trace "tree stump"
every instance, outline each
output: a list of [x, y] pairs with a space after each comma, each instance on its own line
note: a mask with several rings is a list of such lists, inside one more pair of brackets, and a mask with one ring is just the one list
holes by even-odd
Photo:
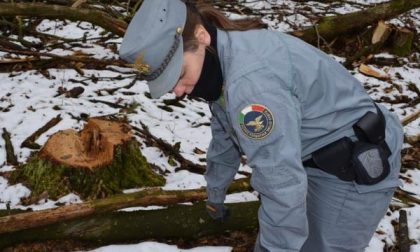
[[404, 57], [410, 55], [414, 38], [414, 33], [408, 29], [407, 28], [403, 28], [398, 30], [394, 36], [394, 39], [392, 49], [392, 53], [398, 56]]
[[29, 159], [27, 163], [17, 168], [12, 174], [11, 182], [21, 182], [29, 187], [32, 191], [31, 198], [32, 202], [42, 195], [54, 199], [72, 192], [78, 194], [84, 199], [90, 199], [103, 198], [109, 195], [120, 193], [125, 189], [139, 187], [164, 185], [165, 181], [163, 177], [153, 172], [140, 151], [138, 142], [133, 137], [130, 126], [124, 122], [110, 120], [103, 118], [91, 118], [82, 131], [68, 130], [60, 131], [52, 135], [40, 151]]

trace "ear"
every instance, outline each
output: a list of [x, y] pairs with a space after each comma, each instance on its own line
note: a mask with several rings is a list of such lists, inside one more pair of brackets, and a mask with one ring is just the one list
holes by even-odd
[[210, 46], [211, 41], [211, 37], [210, 35], [203, 25], [200, 24], [196, 26], [194, 33], [195, 37], [200, 44], [204, 44], [206, 46]]

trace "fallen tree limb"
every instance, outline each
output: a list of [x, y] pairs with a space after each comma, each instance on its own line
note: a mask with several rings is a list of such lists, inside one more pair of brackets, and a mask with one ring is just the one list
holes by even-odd
[[51, 128], [58, 124], [62, 119], [60, 115], [58, 115], [54, 118], [53, 118], [49, 121], [43, 126], [22, 142], [21, 147], [22, 148], [27, 147], [25, 148], [36, 149], [40, 149], [41, 147], [40, 145], [35, 142], [40, 136]]
[[126, 63], [120, 60], [110, 60], [96, 59], [92, 57], [86, 56], [62, 56], [50, 53], [45, 53], [33, 51], [19, 50], [15, 50], [2, 47], [0, 47], [0, 51], [2, 51], [16, 54], [21, 55], [26, 55], [38, 57], [46, 57], [68, 61], [87, 63], [93, 63], [97, 65], [106, 65], [104, 66], [111, 65], [125, 67], [129, 67]]
[[33, 17], [56, 18], [63, 18], [75, 21], [85, 21], [96, 24], [113, 33], [118, 35], [123, 36], [128, 24], [121, 20], [113, 18], [106, 13], [102, 11], [87, 9], [74, 8], [63, 6], [46, 4], [36, 3], [20, 3], [16, 4], [4, 3], [0, 3], [0, 16], [5, 17], [26, 16]]
[[16, 155], [15, 156], [13, 145], [10, 138], [10, 133], [5, 129], [7, 128], [3, 128], [3, 131], [2, 136], [5, 142], [6, 156], [6, 163], [12, 165], [17, 165], [18, 163]]
[[292, 32], [292, 35], [296, 36], [309, 43], [316, 44], [320, 36], [321, 37], [326, 40], [331, 40], [337, 37], [351, 33], [372, 24], [376, 23], [380, 20], [386, 20], [392, 18], [410, 10], [420, 7], [420, 0], [391, 0], [391, 1], [377, 5], [368, 9], [352, 13], [341, 15], [321, 18], [319, 22], [310, 28], [304, 30]]
[[227, 220], [223, 223], [211, 220], [205, 210], [204, 203], [199, 203], [192, 206], [178, 205], [161, 210], [126, 212], [118, 212], [103, 214], [75, 220], [65, 221], [41, 228], [31, 229], [8, 234], [3, 234], [0, 239], [0, 248], [4, 248], [19, 243], [35, 241], [58, 240], [67, 240], [84, 241], [98, 245], [133, 242], [149, 239], [162, 239], [181, 238], [189, 240], [205, 236], [227, 233], [234, 231], [243, 231], [250, 232], [254, 231], [258, 228], [257, 213], [259, 205], [258, 201], [252, 202], [228, 204], [231, 214]]
[[420, 110], [419, 110], [415, 112], [406, 117], [401, 120], [401, 124], [405, 126], [406, 125], [415, 120], [418, 118], [419, 118], [420, 114]]
[[[164, 191], [159, 188], [153, 188], [130, 194], [121, 194], [79, 204], [75, 204], [47, 210], [23, 213], [1, 217], [0, 220], [0, 234], [9, 233], [31, 228], [43, 226], [67, 220], [90, 216], [96, 214], [105, 213], [124, 208], [138, 206], [160, 205], [164, 206], [186, 202], [197, 201], [206, 199], [207, 195], [205, 189], [195, 189], [179, 191]], [[229, 188], [228, 193], [247, 191], [251, 189], [248, 179], [241, 179], [233, 182]]]
[[399, 212], [400, 216], [399, 215], [398, 235], [398, 241], [400, 250], [398, 251], [403, 252], [409, 252], [410, 250], [410, 243], [408, 231], [407, 214], [408, 213], [404, 210], [400, 210]]
[[206, 167], [205, 165], [199, 165], [192, 162], [184, 158], [179, 152], [176, 147], [175, 147], [161, 139], [154, 136], [149, 131], [147, 126], [142, 123], [143, 130], [137, 127], [133, 127], [134, 130], [139, 132], [146, 141], [149, 140], [148, 143], [150, 145], [155, 145], [166, 155], [173, 158], [180, 163], [180, 167], [176, 170], [187, 170], [194, 173], [200, 174], [204, 174]]
[[394, 194], [394, 198], [395, 197], [406, 203], [407, 203], [411, 202], [416, 204], [420, 204], [420, 199], [411, 195], [407, 192], [399, 188], [398, 187]]

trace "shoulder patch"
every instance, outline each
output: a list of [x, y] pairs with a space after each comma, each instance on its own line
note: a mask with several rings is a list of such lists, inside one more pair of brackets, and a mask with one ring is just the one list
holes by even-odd
[[269, 109], [262, 105], [258, 104], [251, 104], [244, 107], [239, 114], [238, 119], [242, 132], [250, 139], [259, 140], [263, 139], [269, 135], [272, 132], [274, 124], [273, 115]]

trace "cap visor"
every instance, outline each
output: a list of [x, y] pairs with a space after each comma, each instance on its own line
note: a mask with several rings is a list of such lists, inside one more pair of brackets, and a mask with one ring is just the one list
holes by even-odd
[[158, 98], [172, 90], [178, 81], [181, 74], [183, 59], [183, 42], [181, 39], [179, 46], [176, 51], [174, 55], [169, 63], [166, 68], [157, 79], [148, 82], [150, 93], [152, 98]]

